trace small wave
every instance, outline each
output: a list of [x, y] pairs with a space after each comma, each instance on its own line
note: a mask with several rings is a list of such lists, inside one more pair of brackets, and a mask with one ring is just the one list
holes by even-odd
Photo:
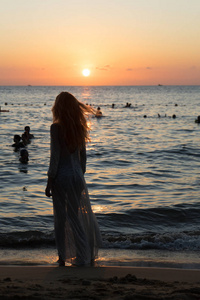
[[173, 160], [173, 156], [176, 160], [178, 154], [181, 158], [186, 157], [200, 157], [200, 152], [199, 148], [196, 148], [185, 145], [178, 145], [168, 149], [157, 150], [146, 152], [146, 155], [154, 157], [163, 158], [166, 156], [170, 156]]
[[0, 247], [5, 248], [16, 248], [22, 247], [20, 248], [30, 247], [34, 247], [47, 246], [45, 245], [51, 246], [55, 244], [54, 235], [53, 231], [49, 233], [38, 231], [21, 231], [17, 232], [13, 231], [14, 232], [4, 233], [0, 233]]
[[[195, 231], [169, 232], [156, 233], [158, 232], [151, 232], [131, 234], [108, 233], [104, 232], [102, 235], [103, 244], [102, 248], [107, 249], [121, 249], [144, 250], [156, 250], [179, 251], [200, 251], [200, 229]], [[55, 247], [55, 241], [53, 232], [49, 233], [45, 233], [37, 231], [27, 231], [23, 232], [1, 233], [0, 236], [0, 248], [15, 249], [37, 249], [43, 247], [52, 248], [50, 247]]]
[[129, 232], [142, 231], [154, 231], [156, 230], [161, 231], [176, 230], [181, 229], [192, 230], [199, 227], [200, 229], [200, 204], [181, 204], [168, 207], [160, 207], [145, 209], [131, 209], [124, 211], [121, 213], [97, 214], [98, 220], [102, 228], [106, 228], [109, 230], [117, 231], [121, 233], [125, 232]]
[[171, 233], [173, 232], [157, 233], [150, 233], [130, 235], [114, 235], [104, 234], [103, 239], [103, 246], [106, 248], [129, 249], [140, 250], [157, 250], [180, 251], [200, 251], [200, 231], [192, 231], [190, 232], [177, 232]]

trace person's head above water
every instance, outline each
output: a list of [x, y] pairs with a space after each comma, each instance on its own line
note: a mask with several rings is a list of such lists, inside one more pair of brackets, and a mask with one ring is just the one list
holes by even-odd
[[30, 131], [30, 127], [29, 126], [25, 126], [24, 130], [29, 133]]
[[20, 135], [14, 135], [13, 140], [15, 142], [19, 142], [21, 139]]
[[53, 123], [57, 123], [61, 126], [64, 136], [65, 140], [71, 149], [75, 149], [77, 147], [81, 147], [85, 141], [89, 140], [88, 129], [87, 121], [85, 116], [89, 113], [95, 113], [91, 107], [84, 104], [80, 102], [71, 94], [67, 92], [62, 92], [57, 96], [52, 108], [53, 118]]

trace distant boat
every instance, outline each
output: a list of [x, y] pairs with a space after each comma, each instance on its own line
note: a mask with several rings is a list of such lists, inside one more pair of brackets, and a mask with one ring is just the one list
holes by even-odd
[[162, 84], [158, 84], [158, 86], [164, 86]]
[[0, 112], [9, 112], [9, 110], [7, 110], [1, 109], [1, 105], [0, 108]]
[[9, 110], [1, 110], [1, 109], [0, 107], [0, 112], [9, 112]]

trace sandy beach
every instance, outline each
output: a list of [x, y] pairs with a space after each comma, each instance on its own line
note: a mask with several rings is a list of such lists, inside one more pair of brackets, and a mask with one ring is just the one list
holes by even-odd
[[65, 267], [21, 266], [0, 266], [0, 299], [68, 299], [122, 299], [127, 300], [136, 299], [181, 299], [200, 299], [200, 270], [194, 270], [171, 269], [157, 268], [145, 268], [105, 267]]

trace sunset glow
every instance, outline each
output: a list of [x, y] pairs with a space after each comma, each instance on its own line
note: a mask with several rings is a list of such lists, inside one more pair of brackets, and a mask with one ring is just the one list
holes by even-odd
[[[20, 6], [18, 1], [13, 0], [7, 1], [2, 0], [0, 15], [1, 24], [0, 28], [1, 40], [0, 71], [0, 85], [138, 85], [157, 85], [158, 83], [166, 85], [193, 85], [200, 84], [200, 39], [197, 38], [200, 34], [200, 0], [179, 0], [175, 2], [171, 0], [132, 1], [112, 0], [108, 2], [104, 0], [95, 2], [91, 0], [66, 2], [62, 0], [52, 1], [47, 6], [45, 1], [31, 1], [20, 0]], [[86, 66], [91, 71], [90, 76], [82, 73]]]

